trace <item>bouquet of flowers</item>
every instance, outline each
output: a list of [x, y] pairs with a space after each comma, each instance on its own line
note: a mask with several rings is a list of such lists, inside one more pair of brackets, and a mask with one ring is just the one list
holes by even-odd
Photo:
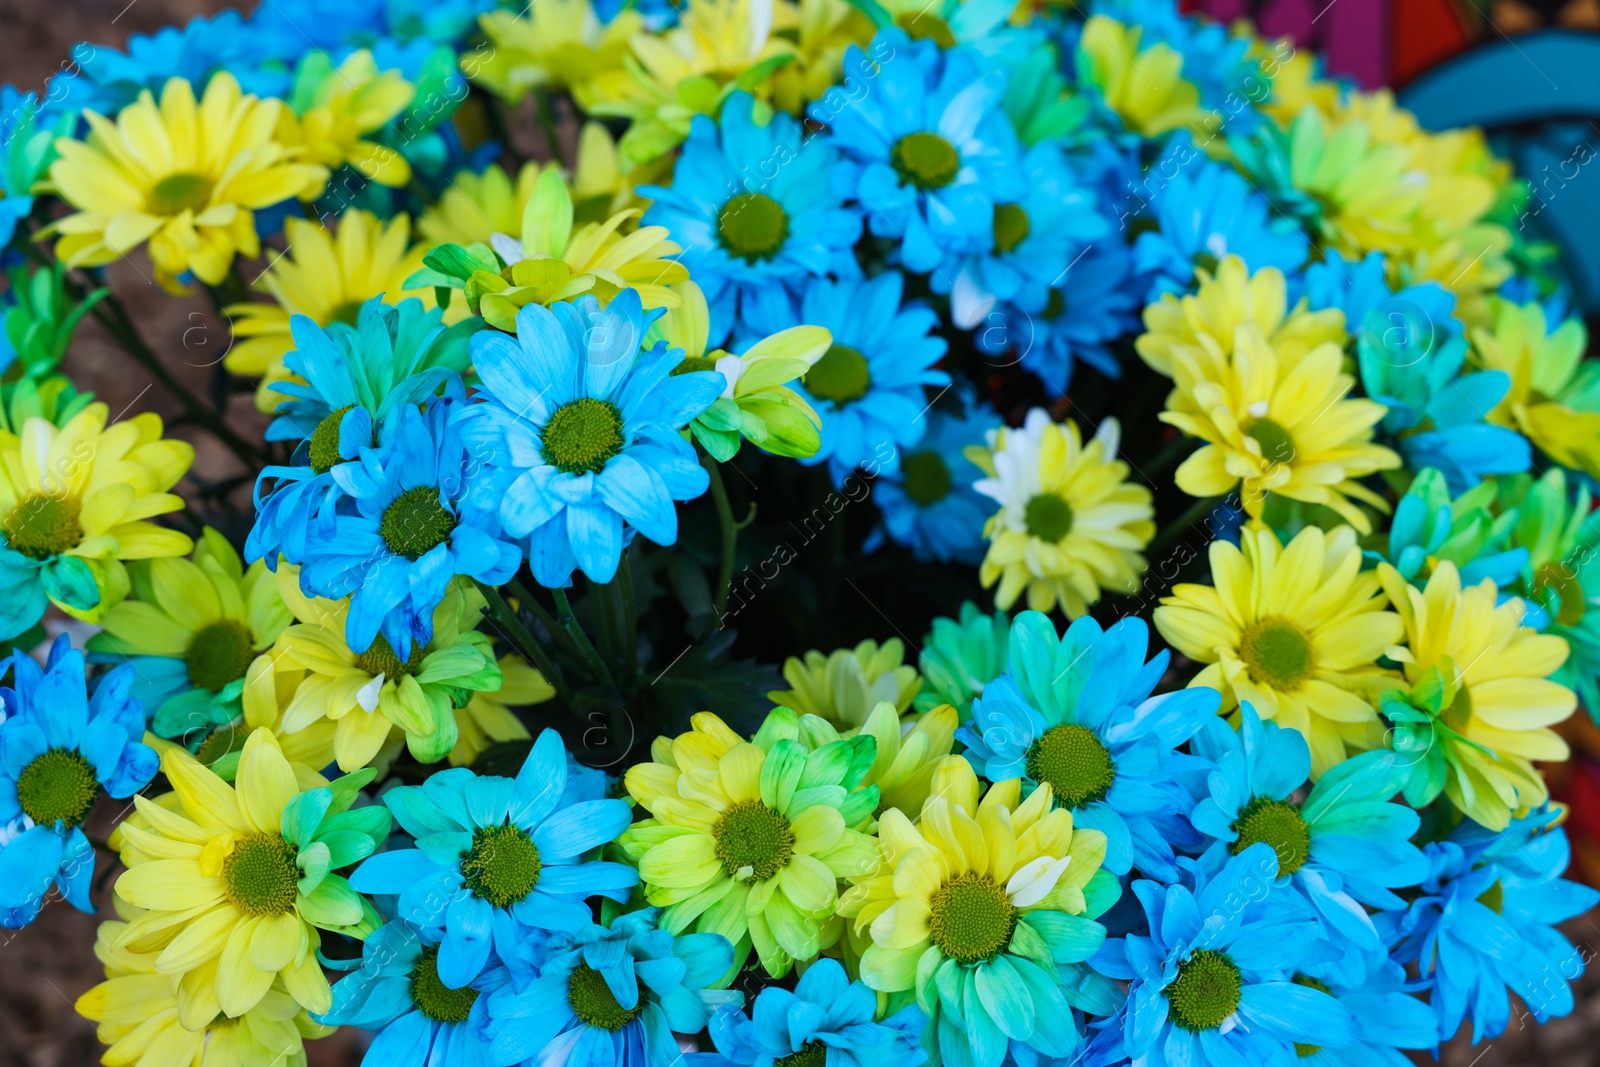
[[[1519, 222], [1529, 191], [1475, 130], [1425, 131], [1391, 96], [1332, 81], [1294, 44], [1179, 13], [1171, 0], [631, 0], [279, 0], [109, 47], [82, 45], [42, 94], [1, 100], [0, 569], [0, 923], [26, 927], [52, 897], [109, 911], [95, 948], [108, 977], [76, 1003], [122, 1066], [304, 1066], [306, 1041], [345, 1026], [369, 1032], [368, 1067], [934, 1067], [1403, 1065], [1469, 1027], [1473, 1042], [1569, 1011], [1585, 961], [1556, 928], [1600, 899], [1563, 875], [1570, 849], [1539, 764], [1568, 758], [1557, 724], [1600, 703], [1600, 370], [1550, 249]], [[239, 470], [205, 481], [153, 412], [113, 413], [73, 383], [73, 337], [92, 318]], [[204, 291], [231, 332], [209, 395], [176, 371], [107, 275], [121, 261], [173, 294]], [[132, 800], [106, 837], [85, 832], [100, 794]]]

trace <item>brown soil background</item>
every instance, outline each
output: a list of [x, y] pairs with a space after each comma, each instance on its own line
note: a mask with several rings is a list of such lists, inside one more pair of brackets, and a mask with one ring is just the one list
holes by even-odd
[[[98, 916], [83, 915], [57, 899], [27, 930], [0, 932], [0, 1067], [90, 1067], [102, 1052], [92, 1025], [74, 1012], [73, 1001], [103, 977], [92, 951]], [[72, 45], [82, 39], [121, 48], [131, 34], [145, 33], [229, 6], [211, 0], [0, 0], [0, 82], [40, 92], [47, 78], [63, 67]], [[147, 263], [127, 262], [110, 268], [111, 283], [136, 317], [147, 341], [197, 394], [209, 395], [216, 365], [229, 343], [226, 323], [218, 319], [204, 293], [175, 299], [153, 284]], [[1537, 1027], [1530, 1018], [1520, 1024], [1515, 1018], [1505, 1035], [1474, 1048], [1460, 1037], [1442, 1052], [1446, 1067], [1584, 1067], [1600, 1063], [1600, 975], [1593, 969], [1579, 983], [1579, 1005], [1572, 1015]], [[79, 332], [66, 367], [80, 388], [94, 392], [115, 410], [151, 410], [171, 420], [181, 409], [89, 319]], [[210, 483], [245, 473], [236, 459], [205, 434], [180, 425], [171, 432], [196, 443], [195, 474]], [[353, 1067], [361, 1058], [361, 1034], [349, 1029], [308, 1045], [310, 1067]], [[1588, 961], [1600, 952], [1600, 913], [1571, 922], [1566, 931]], [[228, 420], [244, 435], [255, 439], [266, 425], [242, 393], [228, 401]], [[90, 830], [103, 840], [123, 806], [104, 800], [91, 818]], [[107, 857], [102, 853], [99, 904], [107, 911]], [[197, 487], [187, 481], [176, 491], [188, 495]]]

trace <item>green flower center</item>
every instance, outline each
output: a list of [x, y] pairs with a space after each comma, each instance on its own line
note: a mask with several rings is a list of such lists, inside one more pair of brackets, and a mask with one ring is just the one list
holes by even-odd
[[1073, 527], [1074, 513], [1070, 503], [1053, 493], [1040, 493], [1030, 499], [1024, 507], [1024, 523], [1030, 536], [1049, 543], [1057, 543], [1067, 536]]
[[774, 1067], [825, 1067], [827, 1047], [820, 1039], [805, 1042], [800, 1051], [776, 1059]]
[[1062, 724], [1051, 728], [1030, 746], [1025, 760], [1029, 776], [1038, 782], [1050, 785], [1054, 797], [1064, 807], [1075, 808], [1104, 799], [1115, 780], [1114, 765], [1108, 750], [1088, 728], [1074, 724]]
[[587, 1026], [613, 1033], [620, 1030], [635, 1019], [643, 1011], [643, 1000], [632, 1009], [622, 1009], [602, 973], [581, 962], [572, 972], [568, 987], [568, 1002], [577, 1018]]
[[195, 754], [196, 758], [202, 765], [210, 767], [229, 754], [241, 752], [250, 732], [247, 728], [232, 723], [215, 728], [200, 745]]
[[793, 855], [795, 837], [788, 820], [784, 815], [756, 800], [736, 802], [726, 809], [713, 828], [714, 850], [728, 876], [744, 881], [766, 881], [788, 865]]
[[300, 873], [296, 865], [297, 849], [279, 834], [259, 833], [241, 838], [223, 863], [222, 878], [225, 898], [246, 915], [259, 917], [287, 913], [295, 907]]
[[1475, 899], [1496, 914], [1502, 914], [1504, 903], [1504, 888], [1501, 880], [1497, 880]]
[[347, 405], [331, 411], [317, 426], [310, 437], [308, 460], [314, 473], [324, 473], [344, 460], [339, 451], [341, 420], [346, 413], [353, 409], [354, 405]]
[[949, 49], [955, 47], [957, 43], [955, 36], [947, 21], [922, 9], [917, 12], [902, 12], [895, 17], [895, 24], [907, 33], [912, 40], [933, 40], [941, 49]]
[[356, 328], [359, 323], [359, 314], [366, 301], [353, 300], [344, 302], [331, 309], [328, 316], [328, 322], [323, 325], [330, 325], [335, 322], [340, 322]]
[[473, 836], [473, 845], [462, 855], [461, 868], [464, 883], [475, 895], [499, 908], [505, 908], [526, 898], [540, 880], [542, 861], [537, 847], [525, 831], [511, 824], [477, 829]]
[[1291, 622], [1280, 617], [1271, 617], [1257, 621], [1245, 630], [1240, 640], [1240, 655], [1252, 681], [1280, 691], [1293, 691], [1299, 688], [1310, 675], [1313, 664], [1312, 646], [1303, 633]]
[[868, 361], [857, 349], [834, 343], [826, 352], [802, 377], [802, 384], [818, 401], [828, 401], [840, 406], [863, 397], [870, 389], [871, 379]]
[[941, 885], [931, 896], [929, 925], [931, 940], [945, 956], [970, 965], [993, 958], [1009, 943], [1018, 918], [1017, 908], [1012, 904], [1003, 886], [990, 877], [972, 872], [955, 876]]
[[713, 371], [717, 369], [716, 359], [708, 356], [686, 356], [679, 365], [670, 372], [672, 376], [691, 373]]
[[480, 992], [468, 985], [458, 989], [452, 989], [444, 985], [437, 972], [438, 946], [428, 946], [419, 954], [410, 974], [410, 999], [427, 1019], [442, 1023], [465, 1023]]
[[1535, 589], [1551, 589], [1557, 595], [1559, 607], [1554, 621], [1560, 625], [1572, 628], [1582, 622], [1586, 612], [1587, 602], [1584, 589], [1573, 567], [1565, 560], [1548, 562], [1541, 566], [1535, 575]]
[[457, 524], [457, 518], [439, 502], [439, 488], [432, 486], [420, 486], [400, 494], [386, 507], [380, 522], [380, 535], [391, 551], [412, 560], [416, 560], [434, 548], [446, 542]]
[[244, 676], [254, 657], [253, 638], [246, 626], [232, 619], [222, 619], [205, 626], [196, 633], [184, 655], [190, 684], [216, 694], [230, 683]]
[[356, 656], [355, 667], [374, 677], [381, 674], [388, 680], [397, 682], [402, 677], [416, 673], [424, 657], [423, 647], [414, 641], [410, 656], [403, 664], [387, 639], [380, 633], [375, 637], [371, 647]]
[[77, 501], [63, 496], [35, 493], [24, 498], [15, 505], [2, 524], [10, 547], [16, 552], [37, 560], [46, 560], [81, 544], [84, 534], [80, 521], [80, 506]]
[[891, 148], [890, 163], [903, 181], [920, 190], [938, 189], [947, 186], [956, 178], [960, 168], [960, 158], [956, 149], [943, 137], [930, 131], [919, 131], [904, 136]]
[[993, 215], [993, 250], [998, 254], [1009, 253], [1018, 247], [1030, 234], [1030, 221], [1026, 210], [1018, 203], [995, 205]]
[[[1314, 989], [1327, 994], [1331, 994], [1331, 990], [1327, 985], [1315, 978], [1305, 975], [1298, 975], [1292, 980], [1294, 984]], [[1320, 1051], [1322, 1046], [1295, 1042], [1294, 1047], [1298, 1056], [1303, 1057], [1313, 1055]]]
[[1292, 462], [1296, 453], [1295, 443], [1288, 430], [1274, 420], [1267, 418], [1259, 418], [1245, 432], [1246, 436], [1256, 440], [1260, 446], [1262, 457], [1269, 462], [1282, 464]]
[[85, 757], [76, 750], [52, 748], [33, 759], [22, 771], [17, 780], [17, 795], [20, 808], [36, 825], [52, 827], [59, 821], [70, 829], [80, 825], [95, 801], [99, 786], [94, 770]]
[[1309, 828], [1295, 805], [1285, 801], [1256, 796], [1246, 804], [1232, 825], [1239, 837], [1229, 848], [1236, 855], [1255, 843], [1267, 843], [1278, 856], [1278, 876], [1293, 875], [1309, 858], [1310, 839]]
[[541, 434], [541, 453], [547, 463], [568, 474], [599, 473], [610, 459], [621, 451], [623, 446], [623, 422], [620, 411], [611, 402], [585, 397], [563, 405], [552, 414]]
[[1169, 1003], [1169, 1018], [1178, 1026], [1193, 1032], [1215, 1029], [1236, 1011], [1241, 1001], [1242, 975], [1239, 969], [1227, 955], [1211, 950], [1197, 950], [1186, 960], [1178, 964], [1178, 976], [1164, 991]]
[[200, 175], [185, 173], [177, 173], [164, 178], [151, 189], [148, 197], [147, 206], [150, 213], [159, 216], [176, 216], [185, 211], [199, 213], [208, 205], [214, 185], [210, 179]]
[[910, 454], [902, 460], [902, 470], [904, 478], [903, 488], [908, 497], [918, 505], [928, 506], [948, 497], [952, 487], [952, 476], [948, 465], [937, 452], [925, 451]]
[[782, 247], [789, 235], [789, 221], [783, 207], [766, 194], [746, 192], [732, 197], [720, 210], [717, 221], [718, 234], [723, 247], [733, 256], [752, 263], [771, 259]]
[[1458, 733], [1463, 732], [1471, 722], [1473, 714], [1473, 702], [1469, 686], [1464, 681], [1459, 684], [1451, 704], [1445, 709], [1440, 717], [1443, 724]]

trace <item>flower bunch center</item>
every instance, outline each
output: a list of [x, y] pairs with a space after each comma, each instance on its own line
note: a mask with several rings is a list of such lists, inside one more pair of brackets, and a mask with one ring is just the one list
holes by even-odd
[[77, 501], [64, 496], [34, 493], [19, 501], [2, 522], [9, 546], [18, 553], [37, 560], [45, 560], [69, 550], [82, 542], [84, 534], [80, 521], [80, 506]]
[[220, 619], [201, 628], [192, 639], [184, 657], [190, 685], [214, 693], [219, 692], [230, 683], [244, 676], [254, 658], [253, 637], [244, 625], [234, 619]]
[[1445, 726], [1458, 733], [1464, 731], [1470, 723], [1473, 715], [1473, 702], [1469, 686], [1463, 680], [1458, 686], [1456, 693], [1451, 703], [1443, 712], [1440, 717]]
[[386, 680], [398, 681], [402, 677], [416, 673], [425, 657], [422, 646], [414, 641], [410, 655], [404, 663], [387, 640], [381, 633], [376, 636], [368, 649], [357, 655], [354, 665], [360, 670], [374, 677], [382, 674]]
[[1169, 1018], [1179, 1027], [1194, 1032], [1216, 1029], [1238, 1009], [1242, 992], [1242, 973], [1227, 955], [1211, 950], [1197, 950], [1186, 960], [1178, 964], [1177, 978], [1163, 990], [1169, 1002]]
[[150, 190], [147, 199], [147, 208], [151, 214], [161, 216], [176, 216], [185, 211], [200, 213], [208, 204], [215, 184], [205, 176], [189, 173], [179, 173], [165, 177]]
[[841, 344], [832, 344], [825, 353], [802, 377], [803, 386], [816, 399], [840, 406], [865, 396], [872, 384], [868, 361], [858, 350]]
[[1018, 203], [995, 205], [993, 213], [993, 251], [998, 254], [1008, 253], [1016, 249], [1029, 235], [1031, 231], [1030, 219], [1025, 209]]
[[728, 875], [742, 881], [766, 881], [788, 865], [793, 855], [795, 837], [789, 821], [784, 815], [756, 800], [736, 802], [725, 810], [713, 828], [714, 852]]
[[978, 963], [992, 958], [1003, 950], [1010, 940], [1019, 914], [1002, 885], [986, 875], [968, 872], [955, 876], [941, 885], [931, 896], [929, 928], [931, 940], [947, 958], [970, 964]]
[[380, 534], [391, 551], [414, 561], [447, 541], [457, 522], [456, 517], [439, 502], [439, 488], [432, 486], [420, 486], [400, 494], [385, 508], [380, 523]]
[[240, 838], [223, 862], [222, 877], [225, 898], [246, 915], [259, 917], [286, 913], [294, 908], [298, 889], [297, 848], [280, 835], [271, 833], [258, 833]]
[[938, 189], [950, 185], [959, 173], [960, 157], [954, 146], [942, 136], [929, 130], [910, 133], [895, 143], [890, 152], [890, 163], [902, 180], [920, 190]]
[[1270, 463], [1285, 464], [1293, 460], [1296, 453], [1295, 443], [1289, 431], [1279, 423], [1269, 418], [1259, 418], [1245, 432], [1246, 436], [1252, 438], [1260, 445], [1262, 458]]
[[782, 247], [789, 235], [789, 221], [783, 207], [774, 199], [762, 193], [745, 192], [732, 197], [719, 211], [717, 221], [718, 236], [724, 248], [733, 256], [752, 263], [771, 259]]
[[949, 495], [953, 482], [949, 466], [937, 452], [925, 451], [910, 454], [902, 460], [903, 485], [905, 493], [914, 503], [925, 507], [944, 499]]
[[713, 371], [717, 369], [717, 360], [707, 356], [686, 356], [670, 373], [674, 376], [691, 373]]
[[1088, 728], [1074, 724], [1061, 724], [1048, 730], [1029, 747], [1025, 764], [1029, 775], [1037, 782], [1049, 784], [1057, 801], [1064, 807], [1075, 808], [1104, 799], [1115, 780], [1115, 769], [1109, 751]]
[[457, 1024], [466, 1022], [480, 992], [468, 985], [458, 989], [452, 989], [444, 985], [437, 972], [438, 946], [428, 946], [419, 954], [410, 974], [410, 999], [425, 1017], [435, 1022]]
[[70, 829], [82, 823], [97, 796], [99, 785], [93, 768], [82, 754], [73, 749], [51, 748], [33, 759], [17, 778], [17, 795], [19, 807], [37, 826], [53, 827], [58, 821]]
[[1310, 642], [1295, 624], [1281, 617], [1271, 617], [1257, 621], [1245, 630], [1240, 640], [1240, 655], [1253, 682], [1281, 691], [1297, 690], [1309, 677], [1313, 664], [1313, 651]]
[[562, 405], [551, 416], [541, 433], [541, 454], [546, 462], [566, 474], [598, 473], [612, 457], [621, 452], [623, 445], [623, 421], [620, 411], [608, 401], [585, 397]]
[[341, 422], [344, 415], [353, 409], [354, 405], [346, 405], [332, 411], [321, 420], [311, 435], [308, 452], [309, 464], [315, 474], [324, 473], [344, 460], [339, 451]]
[[539, 850], [525, 831], [511, 824], [477, 829], [474, 833], [472, 846], [462, 855], [461, 868], [464, 883], [475, 895], [499, 908], [505, 908], [522, 900], [530, 894], [540, 879], [542, 866]]
[[1267, 843], [1277, 855], [1279, 877], [1294, 874], [1308, 860], [1310, 844], [1309, 828], [1295, 805], [1285, 801], [1256, 796], [1246, 804], [1232, 825], [1239, 837], [1231, 846], [1232, 853], [1236, 855], [1255, 843]]
[[199, 746], [195, 753], [196, 758], [203, 766], [211, 767], [225, 756], [232, 753], [241, 752], [249, 732], [247, 726], [232, 724], [225, 724], [214, 729]]
[[577, 1018], [587, 1026], [613, 1033], [620, 1030], [635, 1019], [644, 1010], [642, 1001], [631, 1009], [624, 1009], [618, 1002], [603, 974], [581, 962], [572, 972], [568, 985], [568, 1002]]
[[1040, 493], [1030, 498], [1024, 509], [1024, 523], [1030, 536], [1049, 543], [1057, 543], [1069, 534], [1073, 526], [1075, 516], [1071, 505], [1058, 495], [1051, 493]]

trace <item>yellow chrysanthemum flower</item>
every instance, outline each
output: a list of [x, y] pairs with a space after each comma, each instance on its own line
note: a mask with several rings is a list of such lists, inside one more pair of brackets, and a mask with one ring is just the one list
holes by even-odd
[[556, 692], [543, 675], [519, 656], [506, 654], [497, 661], [504, 682], [497, 691], [474, 691], [466, 706], [454, 710], [459, 737], [448, 758], [452, 766], [470, 765], [492, 743], [530, 739], [531, 734], [521, 720], [511, 711], [509, 707], [532, 705], [550, 700]]
[[[179, 1021], [178, 980], [155, 970], [156, 953], [140, 953], [114, 944], [126, 928], [126, 922], [110, 921], [100, 924], [94, 951], [104, 965], [108, 978], [78, 998], [74, 1008], [97, 1025], [97, 1038], [108, 1047], [100, 1061], [108, 1067], [306, 1067], [303, 1040], [331, 1035], [335, 1028], [316, 1023], [277, 981], [256, 1006], [236, 1019], [221, 1016], [193, 1031]], [[116, 899], [118, 913], [137, 914], [137, 910]], [[215, 982], [216, 960], [201, 967], [211, 973], [207, 981]]]
[[1262, 73], [1271, 90], [1268, 99], [1259, 105], [1261, 111], [1275, 120], [1286, 129], [1301, 112], [1312, 108], [1331, 118], [1338, 106], [1341, 93], [1340, 86], [1335, 82], [1317, 78], [1317, 58], [1311, 50], [1296, 48], [1291, 38], [1282, 38], [1272, 43], [1257, 39], [1254, 43], [1250, 57], [1261, 63]]
[[1571, 317], [1550, 333], [1543, 307], [1537, 302], [1521, 305], [1495, 299], [1492, 329], [1482, 327], [1472, 332], [1474, 360], [1479, 367], [1502, 371], [1511, 378], [1511, 390], [1489, 417], [1491, 421], [1518, 429], [1542, 450], [1562, 464], [1600, 479], [1600, 362], [1583, 362], [1589, 338], [1583, 320]]
[[1395, 255], [1415, 247], [1416, 217], [1426, 195], [1426, 180], [1412, 165], [1407, 147], [1378, 140], [1366, 121], [1344, 114], [1330, 121], [1313, 109], [1301, 113], [1289, 129], [1290, 179], [1295, 189], [1310, 195], [1322, 209], [1319, 226], [1324, 239], [1348, 257], [1358, 259], [1374, 249]]
[[1200, 108], [1198, 87], [1182, 77], [1183, 55], [1165, 43], [1157, 43], [1141, 50], [1142, 27], [1126, 25], [1105, 15], [1094, 15], [1085, 22], [1078, 49], [1078, 69], [1081, 80], [1099, 88], [1107, 107], [1116, 112], [1129, 130], [1150, 138], [1180, 128], [1201, 129], [1207, 114]]
[[1029, 608], [1047, 613], [1059, 604], [1068, 617], [1083, 616], [1104, 590], [1132, 593], [1146, 565], [1141, 551], [1155, 533], [1151, 492], [1146, 487], [1128, 481], [1129, 465], [1117, 459], [1120, 432], [1116, 419], [1106, 419], [1086, 444], [1075, 423], [1055, 424], [1043, 409], [1031, 409], [1022, 428], [991, 430], [989, 447], [970, 446], [965, 454], [989, 475], [973, 486], [1001, 506], [984, 527], [990, 545], [979, 572], [985, 589], [998, 583], [996, 606], [1007, 611], [1026, 590]]
[[493, 10], [478, 19], [489, 48], [464, 54], [460, 63], [466, 75], [509, 103], [521, 101], [529, 92], [581, 88], [606, 73], [619, 70], [634, 38], [645, 30], [642, 16], [630, 7], [622, 10], [608, 23], [602, 23], [589, 0], [544, 0], [524, 7], [520, 13]]
[[[347, 164], [369, 180], [392, 187], [404, 186], [410, 179], [411, 169], [406, 159], [392, 147], [366, 139], [369, 134], [378, 131], [412, 103], [417, 89], [396, 70], [379, 72], [372, 53], [363, 49], [352, 53], [336, 69], [322, 50], [314, 48], [301, 63], [289, 101], [290, 109], [282, 114], [278, 129], [279, 142], [301, 148], [301, 159], [326, 166], [330, 171]], [[315, 187], [308, 194], [315, 197]]]
[[434, 763], [447, 757], [459, 740], [455, 707], [466, 703], [474, 690], [499, 690], [503, 680], [488, 635], [472, 631], [484, 601], [476, 589], [453, 581], [434, 613], [434, 638], [426, 645], [416, 644], [404, 663], [380, 633], [368, 649], [356, 654], [345, 641], [348, 602], [306, 597], [299, 588], [298, 568], [281, 562], [277, 572], [279, 592], [299, 622], [280, 635], [274, 650], [275, 667], [306, 671], [283, 715], [281, 731], [291, 735], [325, 718], [336, 722], [335, 751], [340, 770], [349, 771], [370, 765], [395, 728], [404, 733], [408, 749], [420, 763]]
[[[256, 396], [258, 409], [270, 413], [286, 398], [272, 387], [289, 377], [283, 357], [296, 346], [289, 327], [293, 316], [304, 315], [323, 327], [339, 321], [354, 326], [362, 303], [381, 294], [390, 305], [408, 298], [420, 299], [429, 307], [437, 306], [431, 289], [405, 290], [404, 281], [421, 266], [425, 247], [409, 245], [410, 219], [400, 213], [386, 223], [367, 211], [352, 208], [341, 215], [335, 233], [331, 233], [317, 221], [291, 217], [285, 224], [288, 251], [257, 279], [254, 286], [272, 296], [272, 303], [250, 302], [227, 306], [235, 342], [223, 361], [228, 372], [260, 380]], [[447, 322], [458, 322], [468, 314], [464, 307], [454, 306], [446, 314]]]
[[908, 710], [922, 683], [916, 667], [903, 663], [904, 647], [902, 640], [893, 637], [880, 646], [876, 641], [866, 639], [852, 649], [838, 649], [827, 655], [816, 650], [808, 651], [804, 658], [788, 657], [781, 672], [790, 689], [769, 691], [767, 695], [775, 704], [824, 719], [839, 730], [853, 732], [861, 729], [877, 704], [888, 701], [899, 714]]
[[1408, 683], [1416, 684], [1436, 667], [1453, 696], [1437, 718], [1446, 729], [1437, 731], [1436, 743], [1444, 745], [1451, 770], [1443, 788], [1453, 804], [1479, 824], [1498, 831], [1548, 798], [1547, 785], [1532, 761], [1560, 761], [1569, 758], [1568, 744], [1550, 728], [1568, 718], [1576, 708], [1576, 695], [1569, 689], [1547, 678], [1564, 664], [1570, 649], [1562, 637], [1540, 634], [1522, 624], [1526, 605], [1516, 597], [1497, 604], [1498, 592], [1492, 579], [1463, 588], [1454, 563], [1438, 563], [1424, 590], [1409, 585], [1391, 565], [1379, 564], [1378, 574], [1404, 625], [1404, 645], [1388, 649], [1385, 655], [1401, 664]]
[[[951, 754], [960, 717], [955, 708], [945, 703], [922, 714], [901, 719], [901, 713], [891, 701], [879, 701], [855, 734], [873, 737], [877, 753], [859, 787], [876, 786], [879, 791], [878, 810], [920, 811], [931, 791], [934, 772], [943, 758]], [[846, 736], [825, 719], [808, 713], [800, 717], [800, 738], [812, 751]], [[860, 828], [867, 829], [874, 814]]]
[[[870, 44], [874, 31], [873, 23], [855, 6], [845, 0], [799, 0], [797, 23], [786, 35], [795, 38], [796, 46], [793, 57], [775, 70], [769, 80], [773, 106], [798, 116], [809, 103], [822, 98], [829, 88], [839, 82], [845, 53], [852, 43], [864, 49]], [[925, 0], [893, 0], [886, 6], [897, 25], [906, 26], [915, 39], [941, 21]], [[940, 40], [941, 47], [955, 44], [952, 36], [948, 41]], [[946, 23], [944, 33], [951, 33]]]
[[809, 751], [799, 739], [798, 717], [786, 710], [773, 712], [753, 741], [747, 742], [708, 711], [693, 716], [691, 732], [653, 742], [650, 761], [630, 768], [624, 781], [632, 798], [653, 816], [634, 824], [617, 842], [638, 868], [647, 901], [663, 908], [659, 925], [675, 934], [688, 929], [721, 934], [734, 944], [739, 965], [753, 945], [767, 974], [778, 978], [825, 947], [824, 929], [834, 918], [838, 880], [870, 871], [877, 861], [875, 840], [855, 829], [878, 807], [877, 787], [856, 788], [876, 755], [872, 737], [860, 736]]
[[369, 770], [327, 783], [313, 772], [290, 765], [269, 729], [257, 729], [243, 746], [235, 783], [230, 785], [181, 749], [167, 749], [160, 764], [180, 803], [176, 811], [139, 795], [134, 799], [145, 826], [121, 826], [122, 859], [128, 868], [116, 882], [116, 894], [144, 912], [130, 920], [112, 941], [113, 947], [155, 954], [155, 972], [178, 979], [178, 1020], [190, 1030], [204, 1029], [221, 1013], [236, 1020], [261, 1004], [277, 980], [294, 1003], [315, 1014], [331, 1007], [331, 990], [316, 955], [320, 928], [361, 938], [381, 924], [381, 918], [336, 872], [370, 855], [389, 834], [389, 811], [379, 804], [351, 810], [359, 790], [373, 778]]
[[530, 161], [522, 166], [514, 182], [500, 164], [491, 164], [481, 174], [468, 170], [456, 174], [438, 200], [418, 216], [417, 235], [429, 245], [487, 243], [495, 233], [519, 232], [525, 207], [542, 172], [553, 165]]
[[1322, 343], [1345, 344], [1348, 339], [1342, 310], [1337, 308], [1309, 311], [1305, 297], [1289, 310], [1285, 276], [1277, 269], [1268, 267], [1251, 274], [1241, 258], [1233, 254], [1222, 259], [1214, 272], [1197, 268], [1197, 292], [1186, 295], [1166, 293], [1143, 310], [1145, 332], [1136, 339], [1136, 350], [1150, 367], [1171, 378], [1175, 350], [1199, 350], [1201, 336], [1213, 340], [1222, 356], [1232, 356], [1237, 328], [1244, 323], [1255, 324], [1276, 352], [1290, 361]]
[[[183, 499], [168, 492], [191, 466], [195, 451], [187, 442], [162, 439], [162, 420], [153, 413], [142, 413], [107, 427], [108, 405], [93, 402], [59, 427], [41, 416], [28, 417], [19, 435], [0, 431], [0, 543], [38, 563], [49, 579], [38, 592], [41, 611], [44, 595], [71, 616], [95, 623], [127, 595], [131, 584], [122, 561], [184, 555], [194, 547], [188, 536], [146, 520], [182, 509]], [[14, 587], [11, 596], [32, 595], [25, 580]]]
[[1344, 356], [1341, 346], [1325, 342], [1292, 362], [1280, 356], [1253, 322], [1236, 328], [1232, 357], [1225, 356], [1214, 341], [1202, 335], [1199, 347], [1173, 350], [1174, 390], [1160, 419], [1205, 442], [1174, 474], [1179, 487], [1196, 498], [1219, 496], [1239, 488], [1244, 508], [1252, 516], [1260, 516], [1269, 494], [1329, 508], [1364, 533], [1371, 531], [1371, 520], [1350, 498], [1387, 511], [1385, 500], [1355, 480], [1375, 472], [1400, 467], [1400, 457], [1388, 448], [1372, 443], [1373, 429], [1387, 409], [1373, 400], [1348, 398], [1355, 380], [1343, 372]]
[[1376, 666], [1376, 661], [1401, 636], [1401, 618], [1386, 609], [1376, 573], [1361, 571], [1362, 557], [1353, 528], [1343, 525], [1328, 533], [1308, 526], [1283, 547], [1271, 529], [1245, 527], [1238, 547], [1219, 539], [1208, 550], [1214, 586], [1180, 583], [1154, 612], [1153, 621], [1164, 638], [1182, 654], [1207, 666], [1188, 684], [1221, 690], [1225, 711], [1247, 700], [1260, 716], [1305, 734], [1311, 751], [1313, 778], [1345, 758], [1346, 745], [1367, 749], [1383, 743], [1371, 695], [1394, 677]]
[[222, 282], [238, 253], [250, 259], [261, 251], [252, 211], [318, 190], [329, 174], [323, 166], [298, 160], [296, 150], [274, 139], [284, 104], [243, 94], [233, 76], [222, 71], [211, 78], [198, 105], [189, 82], [175, 77], [167, 82], [158, 105], [148, 90], [118, 114], [114, 122], [88, 110], [83, 114], [91, 129], [85, 142], [63, 137], [55, 145], [60, 158], [50, 167], [50, 182], [77, 212], [55, 224], [58, 257], [70, 265], [103, 265], [120, 258], [147, 241], [159, 282], [170, 291], [182, 293], [177, 277], [188, 271], [210, 285]]

